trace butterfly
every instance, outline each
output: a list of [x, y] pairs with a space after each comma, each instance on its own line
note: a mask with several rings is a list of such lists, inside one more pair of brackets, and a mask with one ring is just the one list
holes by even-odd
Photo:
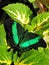
[[4, 21], [4, 25], [6, 33], [6, 37], [7, 41], [10, 45], [10, 46], [13, 50], [15, 54], [16, 50], [18, 53], [19, 58], [20, 57], [22, 53], [28, 51], [33, 48], [36, 49], [38, 49], [38, 47], [42, 47], [45, 48], [46, 46], [46, 44], [44, 40], [38, 35], [37, 34], [26, 31], [25, 30], [20, 24], [16, 22], [11, 19], [6, 19], [8, 20]]

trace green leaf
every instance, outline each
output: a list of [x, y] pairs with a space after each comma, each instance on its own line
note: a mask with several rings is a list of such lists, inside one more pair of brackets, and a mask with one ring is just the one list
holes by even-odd
[[32, 32], [32, 26], [28, 24], [26, 25], [25, 26], [25, 30], [29, 30], [27, 31]]
[[10, 65], [12, 61], [12, 52], [7, 52], [7, 47], [5, 46], [0, 46], [0, 62], [1, 64]]
[[36, 0], [27, 0], [31, 3], [32, 3]]
[[39, 50], [35, 50], [33, 49], [29, 51], [22, 53], [21, 57], [17, 57], [17, 63], [16, 61], [15, 65], [49, 65], [49, 49], [47, 48], [45, 49], [41, 48], [37, 49]]
[[18, 59], [17, 52], [13, 55], [13, 59], [14, 63], [16, 63]]
[[47, 43], [49, 43], [49, 29], [47, 29], [47, 30], [43, 32], [44, 38]]
[[[4, 64], [2, 65], [6, 64], [4, 65], [10, 65], [12, 62], [13, 61], [14, 61], [14, 65], [49, 65], [49, 48], [44, 48], [46, 49], [40, 48], [37, 49], [39, 50], [35, 50], [33, 49], [29, 51], [23, 52], [21, 56], [19, 57], [17, 56], [17, 52], [13, 55], [13, 59], [12, 61], [12, 51], [8, 52], [7, 51], [7, 47], [3, 46], [0, 46], [0, 61], [1, 65]], [[4, 53], [3, 54], [3, 52], [4, 52]]]
[[42, 13], [33, 18], [31, 23], [32, 27], [32, 31], [38, 34], [43, 36], [43, 32], [49, 29], [49, 12], [45, 12], [43, 13]]
[[29, 7], [28, 7], [25, 5], [21, 3], [18, 3], [14, 4], [10, 4], [2, 8], [12, 19], [19, 23], [23, 26], [23, 24], [28, 24], [30, 21], [30, 17], [32, 13], [32, 12]]
[[6, 34], [4, 29], [4, 25], [2, 23], [0, 26], [0, 45], [6, 45]]
[[12, 58], [12, 52], [7, 52], [8, 47], [7, 46], [6, 38], [6, 34], [4, 29], [4, 25], [2, 23], [0, 26], [0, 64], [3, 65], [10, 65], [12, 61], [11, 56]]

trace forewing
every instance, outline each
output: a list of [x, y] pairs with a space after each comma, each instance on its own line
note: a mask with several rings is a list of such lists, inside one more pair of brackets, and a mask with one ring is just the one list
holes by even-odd
[[20, 42], [23, 36], [24, 31], [23, 27], [19, 26], [21, 25], [19, 24], [15, 22], [14, 22], [12, 26], [12, 31], [13, 37], [15, 44], [17, 44], [18, 46], [19, 42], [19, 40]]
[[13, 44], [12, 32], [12, 28], [13, 20], [9, 18], [8, 18], [4, 20], [4, 26], [6, 34], [6, 39], [9, 44], [7, 45], [10, 45], [12, 47], [14, 43]]
[[17, 27], [17, 23], [15, 22], [13, 22], [12, 29], [13, 41], [14, 39], [15, 44], [18, 44], [19, 42], [18, 34]]

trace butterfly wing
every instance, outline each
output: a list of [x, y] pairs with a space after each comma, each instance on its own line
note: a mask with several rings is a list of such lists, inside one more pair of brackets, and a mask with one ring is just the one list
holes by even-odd
[[16, 45], [20, 42], [19, 41], [17, 30], [17, 23], [14, 22], [12, 26], [12, 33], [13, 39]]
[[6, 38], [8, 45], [11, 45], [9, 46], [13, 47], [13, 43], [14, 45], [12, 37], [12, 32], [11, 27], [12, 29], [13, 20], [9, 18], [8, 18], [4, 20], [4, 26], [6, 34]]
[[[18, 44], [21, 49], [33, 48], [37, 49], [39, 47], [46, 47], [46, 44], [44, 40], [38, 35], [33, 33], [29, 33], [29, 32], [24, 33], [25, 31], [18, 23], [14, 22], [13, 27], [13, 38], [16, 44], [17, 44], [17, 42], [16, 40], [20, 39], [19, 40]], [[42, 44], [41, 42], [42, 40]], [[16, 26], [17, 26], [17, 27], [16, 28]], [[14, 32], [14, 30], [15, 30], [15, 31]], [[17, 39], [17, 37], [18, 37], [18, 38]]]
[[[25, 48], [35, 44], [37, 44], [38, 41], [39, 43], [40, 38], [38, 35], [37, 37], [33, 39], [34, 38], [29, 37], [29, 34], [27, 38], [27, 35], [23, 40], [20, 45], [22, 47], [20, 48]], [[31, 34], [30, 33], [30, 35], [31, 35]], [[26, 40], [26, 41], [25, 42], [25, 40]]]
[[7, 41], [12, 48], [17, 46], [14, 45], [18, 45], [19, 41], [21, 40], [23, 36], [24, 30], [20, 25], [12, 20], [12, 19], [9, 18], [4, 21], [4, 25], [6, 33], [6, 37]]
[[13, 39], [16, 45], [18, 45], [20, 40], [22, 39], [24, 31], [25, 31], [18, 23], [14, 22], [12, 26], [12, 31]]
[[[36, 50], [39, 46], [42, 47], [46, 47], [46, 43], [45, 42], [41, 37], [36, 34], [27, 32], [25, 33], [24, 34], [25, 31], [18, 23], [14, 22], [12, 21], [14, 20], [8, 19], [4, 22], [4, 25], [6, 33], [7, 41], [9, 41], [10, 44], [14, 51], [14, 52], [18, 51], [18, 56], [20, 56], [23, 51], [26, 51], [32, 49], [30, 48], [35, 48]], [[17, 45], [19, 45], [18, 50], [17, 49]], [[16, 48], [15, 49], [15, 47], [16, 47]], [[19, 48], [20, 48], [20, 49], [19, 50]], [[20, 52], [21, 52], [21, 53], [20, 54]]]
[[20, 44], [21, 45], [19, 45], [21, 49], [26, 50], [32, 48], [37, 49], [39, 47], [46, 47], [46, 43], [45, 42], [41, 37], [36, 34], [32, 33], [29, 33], [27, 32], [24, 38]]

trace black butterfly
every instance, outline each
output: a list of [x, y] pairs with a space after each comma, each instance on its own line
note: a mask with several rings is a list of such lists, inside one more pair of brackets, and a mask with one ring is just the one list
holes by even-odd
[[4, 23], [6, 34], [7, 41], [10, 45], [11, 48], [13, 48], [14, 54], [17, 50], [18, 52], [18, 56], [21, 56], [21, 53], [29, 50], [33, 48], [36, 49], [38, 49], [38, 47], [42, 47], [45, 48], [46, 46], [46, 44], [44, 40], [38, 35], [34, 33], [29, 32], [24, 30], [24, 28], [19, 24], [10, 19], [6, 19], [8, 20], [4, 21]]

